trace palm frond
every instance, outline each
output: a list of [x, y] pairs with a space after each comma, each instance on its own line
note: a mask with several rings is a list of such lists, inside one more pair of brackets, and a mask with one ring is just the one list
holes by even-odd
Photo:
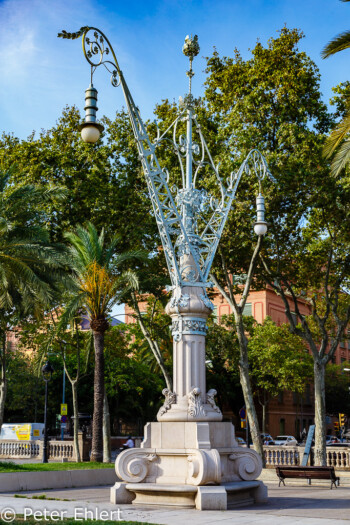
[[[336, 53], [349, 48], [350, 46], [350, 31], [345, 31], [338, 35], [325, 46], [321, 53], [321, 57], [324, 59]], [[345, 0], [348, 1], [350, 0]]]
[[348, 112], [343, 119], [332, 132], [327, 139], [324, 146], [323, 154], [327, 159], [333, 154], [340, 144], [346, 137], [350, 132], [350, 112]]
[[346, 140], [341, 146], [335, 156], [332, 162], [331, 167], [331, 172], [334, 176], [338, 176], [342, 170], [346, 167], [346, 165], [350, 163], [350, 140]]
[[82, 308], [84, 304], [84, 300], [87, 294], [83, 291], [80, 291], [79, 293], [72, 297], [68, 304], [65, 306], [57, 326], [57, 331], [65, 330], [69, 324], [72, 324], [72, 321], [76, 318], [77, 314]]

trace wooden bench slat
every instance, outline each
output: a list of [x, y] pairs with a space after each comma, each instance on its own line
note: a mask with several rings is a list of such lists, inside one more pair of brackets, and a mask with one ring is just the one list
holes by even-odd
[[335, 486], [339, 485], [339, 477], [336, 477], [334, 467], [317, 467], [285, 466], [287, 467], [280, 466], [276, 466], [276, 473], [279, 478], [279, 487], [282, 481], [285, 486], [284, 480], [287, 478], [300, 478], [307, 479], [310, 485], [311, 483], [311, 479], [329, 479], [331, 482], [331, 488], [333, 488], [333, 483]]

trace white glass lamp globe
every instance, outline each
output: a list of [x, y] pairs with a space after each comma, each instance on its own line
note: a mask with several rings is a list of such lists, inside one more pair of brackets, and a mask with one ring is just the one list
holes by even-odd
[[94, 122], [83, 122], [79, 127], [81, 134], [82, 140], [86, 143], [95, 143], [99, 140], [101, 132], [102, 132], [104, 128], [101, 124]]
[[257, 236], [261, 236], [266, 234], [267, 230], [267, 223], [265, 222], [256, 222], [254, 226], [254, 231]]
[[100, 137], [100, 133], [99, 129], [94, 126], [90, 125], [92, 126], [87, 126], [82, 129], [81, 132], [81, 136], [83, 141], [87, 143], [96, 143]]

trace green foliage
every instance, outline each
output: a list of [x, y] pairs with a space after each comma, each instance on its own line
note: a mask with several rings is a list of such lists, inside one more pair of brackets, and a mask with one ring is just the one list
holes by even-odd
[[348, 362], [343, 362], [341, 366], [335, 364], [329, 363], [326, 368], [326, 379], [325, 383], [326, 395], [326, 401], [327, 413], [337, 417], [339, 413], [344, 413], [350, 416], [350, 394], [349, 390], [350, 386], [350, 378], [348, 372], [343, 372], [343, 368], [348, 368], [350, 365]]
[[47, 471], [52, 471], [75, 470], [95, 469], [106, 468], [113, 468], [114, 465], [111, 463], [98, 463], [92, 462], [78, 463], [74, 462], [70, 463], [56, 463], [52, 462], [45, 464], [39, 463], [16, 464], [9, 461], [0, 461], [0, 472], [24, 472]]
[[48, 305], [60, 288], [61, 283], [65, 276], [64, 271], [67, 260], [66, 250], [63, 246], [50, 244], [48, 233], [39, 225], [43, 214], [40, 210], [40, 205], [50, 202], [53, 198], [62, 199], [63, 195], [62, 190], [55, 188], [38, 187], [33, 185], [19, 185], [14, 183], [13, 172], [0, 170], [0, 311], [5, 312], [12, 312], [15, 307], [22, 315], [37, 312], [38, 304], [42, 307]]
[[[165, 313], [164, 306], [168, 296], [163, 293], [163, 297], [157, 298], [153, 296], [148, 296], [145, 300], [146, 304], [142, 311], [142, 320], [151, 338], [157, 342], [167, 368], [171, 371], [172, 363], [172, 337], [170, 329], [171, 322], [171, 318]], [[145, 363], [153, 372], [159, 373], [160, 369], [138, 323], [135, 314], [135, 322], [129, 325], [127, 333], [129, 348], [135, 358], [141, 362]]]
[[228, 407], [238, 416], [238, 411], [244, 404], [241, 386], [240, 387], [238, 367], [239, 351], [237, 337], [235, 331], [224, 326], [216, 323], [211, 319], [208, 320], [208, 330], [206, 340], [207, 390], [214, 388], [217, 392], [217, 405], [223, 408]]
[[[8, 377], [7, 388], [7, 402], [5, 408], [5, 421], [10, 422], [35, 421], [35, 418], [42, 413], [43, 405], [44, 383], [38, 380], [38, 376], [35, 363], [30, 357], [28, 353], [19, 348], [15, 351], [12, 351], [7, 354], [6, 372]], [[25, 389], [22, 385], [26, 385]]]
[[[112, 328], [106, 332], [105, 343], [105, 387], [109, 402], [111, 416], [115, 421], [120, 420], [127, 421], [128, 423], [141, 421], [140, 427], [148, 421], [154, 419], [161, 402], [163, 385], [160, 373], [147, 358], [143, 358], [143, 351], [138, 352], [136, 343], [130, 344], [131, 335], [128, 327], [121, 325]], [[144, 345], [144, 340], [140, 339], [140, 344]]]
[[115, 304], [122, 302], [123, 296], [129, 289], [134, 290], [138, 285], [137, 275], [133, 272], [128, 270], [120, 272], [120, 268], [128, 261], [133, 258], [141, 258], [141, 252], [118, 253], [116, 248], [120, 237], [115, 237], [108, 246], [106, 242], [104, 230], [98, 235], [96, 228], [89, 222], [86, 229], [78, 225], [75, 233], [66, 233], [66, 237], [70, 244], [70, 251], [72, 268], [76, 289], [75, 294], [70, 297], [60, 318], [58, 328], [65, 328], [74, 316], [83, 312], [88, 316], [92, 330], [104, 332], [107, 328], [106, 324], [99, 328], [96, 323], [106, 319]]
[[124, 111], [119, 111], [114, 120], [102, 118], [105, 129], [102, 140], [93, 145], [83, 143], [77, 128], [82, 117], [77, 109], [66, 107], [56, 125], [50, 130], [40, 132], [37, 137], [34, 132], [27, 140], [20, 140], [10, 134], [3, 134], [0, 141], [0, 165], [5, 169], [15, 165], [18, 172], [14, 173], [13, 182], [43, 185], [50, 183], [62, 186], [68, 193], [64, 206], [56, 199], [44, 206], [47, 227], [53, 239], [62, 240], [64, 232], [74, 229], [78, 225], [91, 221], [99, 232], [104, 227], [108, 241], [118, 232], [123, 232], [120, 249], [126, 251], [133, 249], [144, 248], [150, 251], [155, 250], [159, 244], [156, 223], [149, 213], [150, 207], [147, 195], [146, 183], [142, 174], [137, 151], [130, 124], [127, 115]]
[[251, 376], [256, 389], [260, 389], [266, 392], [271, 396], [277, 396], [282, 390], [290, 390], [302, 394], [305, 389], [305, 385], [312, 380], [312, 359], [308, 352], [304, 341], [299, 337], [291, 333], [289, 329], [289, 325], [285, 324], [278, 326], [267, 316], [262, 325], [256, 324], [253, 329], [252, 335], [249, 339], [249, 360], [251, 364]]
[[[221, 57], [216, 51], [207, 60], [206, 98], [210, 112], [219, 124], [217, 140], [226, 146], [214, 161], [226, 161], [226, 169], [236, 170], [251, 149], [260, 149], [278, 183], [264, 182], [262, 190], [265, 195], [270, 234], [264, 239], [263, 254], [273, 257], [280, 253], [279, 265], [292, 281], [298, 266], [290, 263], [295, 254], [291, 255], [291, 250], [296, 250], [302, 241], [302, 226], [309, 209], [320, 199], [325, 186], [326, 165], [320, 160], [324, 134], [332, 122], [319, 90], [320, 77], [317, 67], [305, 53], [299, 50], [298, 45], [303, 36], [299, 30], [283, 28], [277, 38], [271, 38], [265, 48], [259, 41], [251, 52], [253, 57], [244, 61], [237, 49], [233, 58]], [[257, 181], [244, 176], [238, 189], [237, 196], [220, 244], [229, 272], [237, 276], [247, 271], [256, 241], [253, 226], [256, 212], [254, 198], [258, 190]], [[220, 256], [216, 258], [214, 268], [217, 275], [222, 276]], [[259, 286], [259, 271], [254, 285]]]
[[[342, 119], [332, 131], [325, 144], [324, 151], [325, 158], [332, 158], [331, 169], [334, 176], [339, 176], [348, 165], [350, 161], [350, 142], [348, 138], [350, 127], [349, 101], [347, 96], [346, 104], [347, 108], [347, 112], [343, 113]], [[350, 47], [350, 31], [345, 31], [334, 38], [326, 45], [321, 54], [322, 58], [327, 58]]]

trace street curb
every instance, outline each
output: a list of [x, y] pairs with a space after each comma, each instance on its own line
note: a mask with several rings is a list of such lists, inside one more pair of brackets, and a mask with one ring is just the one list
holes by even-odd
[[0, 493], [17, 491], [40, 490], [62, 488], [85, 487], [89, 486], [112, 485], [118, 480], [115, 470], [113, 468], [109, 469], [86, 469], [76, 470], [33, 472], [0, 473]]

